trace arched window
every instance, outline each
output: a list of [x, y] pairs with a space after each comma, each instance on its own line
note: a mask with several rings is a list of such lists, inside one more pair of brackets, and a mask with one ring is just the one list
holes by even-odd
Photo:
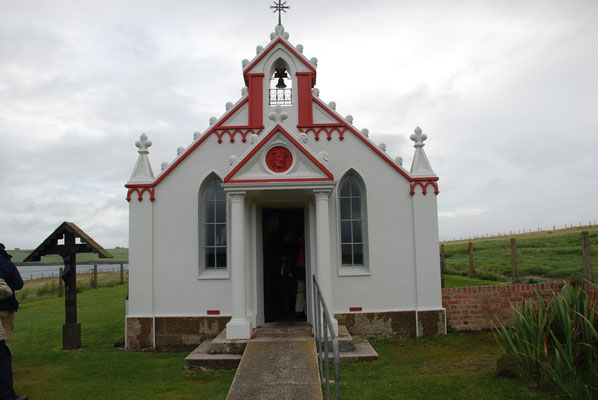
[[208, 270], [227, 269], [227, 197], [218, 178], [212, 178], [207, 185], [204, 186], [203, 194], [202, 211], [203, 229], [202, 233], [204, 269]]
[[361, 267], [366, 267], [366, 236], [367, 238], [366, 226], [365, 191], [363, 185], [357, 177], [353, 175], [347, 175], [340, 183], [339, 199], [340, 217], [340, 239], [341, 260], [342, 266]]

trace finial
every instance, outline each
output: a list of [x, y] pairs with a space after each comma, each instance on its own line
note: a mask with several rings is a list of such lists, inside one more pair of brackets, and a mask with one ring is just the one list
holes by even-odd
[[285, 1], [277, 0], [279, 1], [274, 1], [273, 5], [269, 7], [275, 11], [272, 12], [278, 12], [278, 25], [282, 25], [281, 22], [281, 14], [282, 12], [286, 13], [286, 10], [290, 8], [290, 6], [288, 6], [286, 1]]
[[414, 147], [418, 148], [419, 147], [423, 147], [424, 143], [423, 142], [427, 139], [427, 135], [426, 134], [422, 134], [422, 130], [420, 127], [416, 127], [413, 134], [410, 137], [411, 140], [415, 142], [415, 143]]
[[138, 152], [141, 154], [145, 154], [149, 153], [148, 149], [152, 144], [151, 140], [148, 140], [148, 136], [144, 133], [143, 132], [140, 136], [140, 140], [135, 142], [135, 146], [139, 148]]

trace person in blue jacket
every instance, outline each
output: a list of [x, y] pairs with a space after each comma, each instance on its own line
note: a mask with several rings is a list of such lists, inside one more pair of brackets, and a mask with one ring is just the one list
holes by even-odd
[[13, 292], [11, 296], [5, 299], [0, 300], [0, 318], [4, 328], [7, 339], [14, 328], [14, 312], [18, 311], [19, 304], [15, 296], [15, 292], [23, 288], [23, 281], [21, 276], [15, 265], [11, 260], [12, 256], [6, 252], [4, 244], [0, 243], [0, 278], [4, 279], [4, 280]]
[[0, 318], [2, 326], [3, 335], [0, 341], [0, 398], [10, 400], [27, 400], [28, 396], [18, 396], [15, 392], [13, 387], [12, 370], [12, 357], [6, 342], [14, 327], [14, 312], [18, 310], [19, 305], [14, 293], [23, 287], [23, 281], [20, 274], [15, 265], [11, 260], [12, 256], [7, 253], [4, 245], [0, 242], [0, 277], [10, 289], [10, 296], [8, 292], [0, 296]]

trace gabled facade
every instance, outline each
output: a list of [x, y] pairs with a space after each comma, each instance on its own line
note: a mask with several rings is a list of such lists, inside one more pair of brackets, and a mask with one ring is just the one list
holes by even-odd
[[226, 112], [219, 118], [212, 118], [206, 132], [196, 135], [187, 149], [179, 149], [177, 158], [154, 177], [148, 158], [150, 142], [144, 134], [137, 143], [140, 155], [127, 186], [130, 211], [129, 296], [126, 320], [128, 349], [154, 348], [159, 349], [191, 348], [225, 328], [229, 339], [248, 339], [256, 325], [287, 318], [289, 309], [296, 307], [297, 272], [292, 279], [282, 273], [280, 256], [287, 239], [294, 249], [293, 269], [301, 252], [304, 256], [307, 307], [303, 318], [311, 322], [312, 274], [316, 277], [336, 323], [345, 324], [352, 334], [399, 337], [445, 333], [445, 319], [440, 286], [436, 197], [438, 193], [437, 179], [423, 150], [425, 136], [418, 127], [411, 137], [416, 146], [411, 171], [404, 170], [401, 159], [393, 160], [369, 139], [367, 130], [354, 128], [351, 116], [340, 117], [333, 102], [325, 103], [315, 89], [317, 60], [304, 57], [302, 46], [292, 46], [282, 25], [277, 26], [267, 47], [259, 46], [255, 59], [243, 62], [244, 89], [240, 100], [226, 105]]

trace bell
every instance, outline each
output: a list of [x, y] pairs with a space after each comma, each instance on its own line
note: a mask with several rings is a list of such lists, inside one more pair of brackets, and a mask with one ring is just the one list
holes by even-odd
[[282, 89], [287, 87], [285, 83], [284, 82], [284, 78], [288, 77], [287, 76], [285, 69], [286, 68], [277, 68], [274, 76], [275, 78], [279, 78], [277, 83], [275, 88]]

